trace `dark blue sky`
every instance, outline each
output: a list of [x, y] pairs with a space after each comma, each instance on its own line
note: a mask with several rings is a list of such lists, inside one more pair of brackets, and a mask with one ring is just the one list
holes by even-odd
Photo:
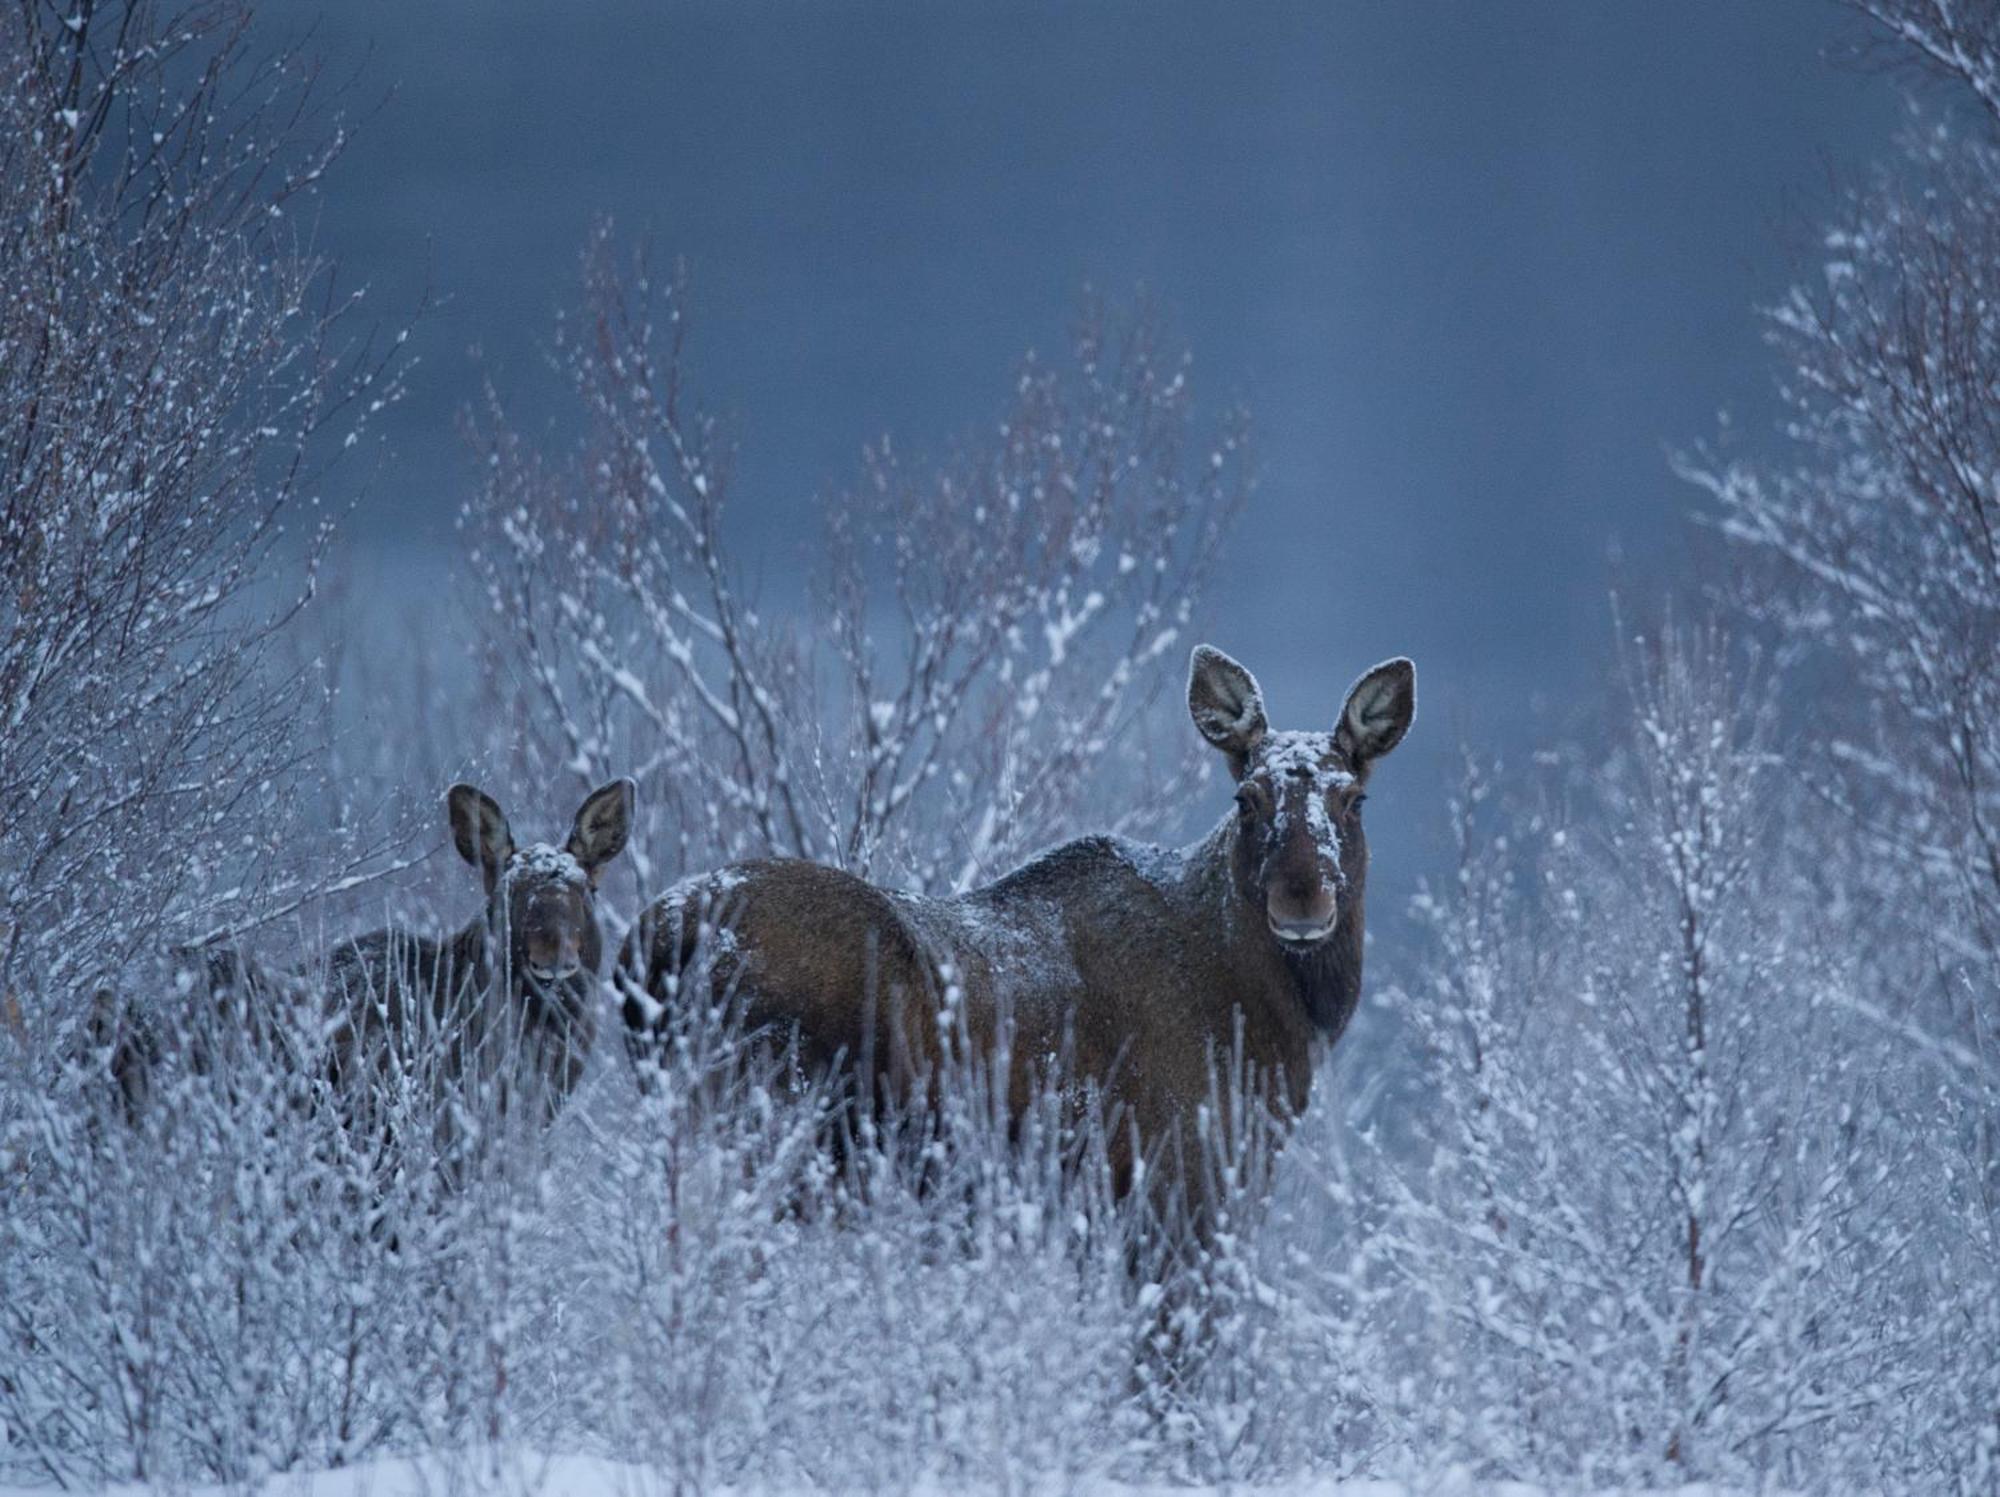
[[1688, 492], [1668, 475], [1665, 448], [1711, 436], [1725, 407], [1750, 448], [1771, 444], [1771, 372], [1752, 314], [1783, 288], [1831, 181], [1883, 154], [1899, 113], [1893, 86], [1826, 61], [1854, 23], [1829, 0], [1310, 4], [822, 4], [341, 0], [318, 33], [335, 73], [360, 72], [357, 102], [396, 92], [368, 122], [329, 190], [324, 238], [383, 310], [409, 305], [427, 279], [444, 303], [420, 328], [413, 396], [386, 428], [391, 450], [353, 529], [361, 561], [396, 572], [449, 554], [451, 513], [471, 480], [451, 423], [485, 367], [531, 423], [557, 407], [540, 355], [595, 215], [691, 259], [698, 290], [697, 382], [707, 403], [740, 418], [739, 533], [782, 586], [804, 505], [852, 475], [862, 442], [888, 431], [905, 451], [931, 449], [998, 414], [1018, 354], [1058, 343], [1081, 286], [1156, 291], [1192, 349], [1204, 405], [1250, 405], [1263, 477], [1206, 632], [1257, 669], [1288, 726], [1331, 720], [1339, 691], [1366, 663], [1399, 651], [1418, 659], [1425, 720], [1381, 806], [1431, 804], [1458, 737], [1517, 754], [1591, 684], [1607, 638], [1611, 548], [1640, 587], [1684, 584]]

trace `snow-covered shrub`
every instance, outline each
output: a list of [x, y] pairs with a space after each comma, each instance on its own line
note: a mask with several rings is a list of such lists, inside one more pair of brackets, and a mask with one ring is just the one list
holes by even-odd
[[1712, 518], [1747, 577], [1733, 592], [1746, 621], [1780, 643], [1812, 686], [1810, 726], [1799, 767], [1819, 794], [1828, 831], [1823, 896], [1841, 904], [1862, 965], [1855, 1012], [1877, 1023], [1877, 1044], [1927, 1050], [1957, 1094], [1967, 1168], [1985, 1177], [1986, 1241], [2000, 1248], [2000, 1070], [1992, 1044], [2000, 1019], [2000, 14], [1990, 5], [1940, 5], [1921, 0], [1856, 0], [1880, 28], [1883, 56], [1942, 81], [1943, 105], [1914, 123], [1893, 162], [1843, 198], [1816, 249], [1815, 275], [1767, 313], [1768, 338], [1779, 359], [1790, 449], [1784, 462], [1754, 463], [1698, 454], [1682, 467], [1716, 501]]
[[[311, 743], [297, 723], [298, 684], [268, 670], [273, 645], [306, 596], [325, 533], [313, 507], [321, 469], [362, 431], [372, 401], [392, 398], [393, 347], [372, 352], [345, 331], [351, 307], [291, 220], [342, 145], [338, 125], [318, 126], [313, 68], [297, 50], [259, 51], [240, 5], [35, 5], [0, 16], [0, 894], [0, 1189], [0, 1437], [6, 1457], [50, 1477], [148, 1469], [244, 1470], [282, 1456], [332, 1402], [316, 1365], [307, 1389], [274, 1359], [232, 1361], [233, 1350], [278, 1350], [304, 1336], [296, 1304], [255, 1264], [278, 1241], [333, 1243], [328, 1221], [291, 1221], [275, 1202], [303, 1205], [266, 1141], [302, 1127], [240, 1044], [194, 1043], [203, 1006], [177, 990], [162, 953], [175, 943], [273, 918], [317, 900], [350, 849], [324, 829], [302, 838], [289, 816]], [[111, 1067], [128, 999], [186, 1029], [165, 1048], [203, 1061], [155, 1078], [160, 1106], [125, 1117], [127, 1095]]]
[[747, 1480], [895, 1487], [928, 1475], [986, 1482], [1107, 1466], [1116, 1454], [1117, 1417], [1133, 1366], [1135, 1300], [1127, 1281], [1133, 1211], [1113, 1202], [1101, 1140], [1054, 1086], [1013, 1130], [994, 1073], [963, 1065], [937, 1081], [937, 1108], [870, 1110], [837, 1155], [826, 1144], [845, 1116], [817, 1087], [801, 1088], [783, 1056], [739, 1044], [740, 1031], [698, 1014], [645, 1072], [644, 1091], [616, 1099], [592, 1193], [580, 1206], [579, 1264], [592, 1291], [576, 1298], [566, 1356], [590, 1347], [587, 1369], [569, 1385], [581, 1403], [575, 1427], [691, 1486]]
[[733, 464], [725, 432], [687, 394], [688, 288], [683, 274], [657, 286], [643, 258], [626, 274], [606, 227], [585, 252], [583, 314], [559, 327], [558, 352], [589, 423], [580, 451], [549, 459], [512, 430], [496, 395], [473, 426], [485, 480], [463, 515], [486, 594], [495, 679], [521, 684], [495, 715], [529, 730], [509, 735], [505, 750], [528, 774], [634, 774], [641, 787], [645, 889], [752, 852], [810, 856], [899, 887], [958, 890], [997, 875], [1074, 828], [1095, 789], [1117, 786], [1117, 806], [1156, 805], [1202, 771], [1181, 730], [1155, 741], [1151, 714], [1250, 481], [1240, 417], [1203, 442], [1193, 430], [1187, 360], [1164, 347], [1155, 317], [1087, 307], [1067, 363], [1024, 362], [1000, 421], [934, 473], [910, 472], [886, 442], [870, 450], [859, 485], [821, 504], [810, 601], [799, 610], [759, 609], [726, 536]]
[[[413, 1254], [386, 1256], [374, 1224], [382, 1213], [424, 1222], [428, 1175], [417, 1169], [393, 1177], [347, 1132], [309, 1063], [322, 1038], [315, 1015], [273, 1016], [254, 1030], [219, 1005], [187, 1001], [172, 1033], [148, 1047], [142, 1085], [128, 1092], [114, 1083], [118, 1035], [88, 1036], [53, 1077], [13, 1053], [0, 1097], [0, 1151], [10, 1175], [0, 1227], [0, 1454], [17, 1470], [70, 1485], [127, 1477], [247, 1479], [274, 1470], [359, 1456], [379, 1448], [416, 1417], [402, 1370], [419, 1364], [423, 1347], [397, 1344], [398, 1330], [417, 1331], [441, 1263]], [[162, 964], [139, 970], [170, 991], [177, 976]]]
[[1737, 662], [1717, 632], [1671, 630], [1629, 648], [1629, 706], [1610, 752], [1576, 760], [1543, 793], [1504, 797], [1475, 771], [1456, 809], [1463, 858], [1456, 886], [1427, 895], [1428, 977], [1391, 998], [1415, 1019], [1426, 1043], [1422, 1162], [1336, 1134], [1322, 1153], [1326, 1199], [1352, 1260], [1327, 1280], [1327, 1298], [1354, 1311], [1372, 1422], [1383, 1437], [1496, 1476], [1611, 1484], [1689, 1479], [1841, 1487], [1968, 1480], [1981, 1421], [1966, 1412], [1966, 1389], [1989, 1385], [1991, 1360], [1977, 1338], [2000, 1275], [1963, 1231], [1964, 1202], [1933, 1068], [1881, 1039], [1853, 1010], [1864, 963], [1849, 947], [1844, 910], [1817, 898], [1825, 849], [1808, 795], [1776, 752], [1768, 677]]
[[324, 463], [361, 429], [369, 401], [390, 398], [382, 359], [347, 334], [349, 307], [286, 213], [310, 195], [342, 143], [337, 126], [315, 134], [313, 72], [301, 53], [253, 51], [246, 12], [229, 6], [74, 8], [16, 5], [0, 21], [0, 769], [0, 989], [38, 1041], [74, 1021], [62, 997], [118, 972], [120, 962], [177, 935], [231, 925], [294, 870], [283, 809], [305, 748], [294, 728], [296, 689], [262, 668], [270, 643], [311, 588], [311, 562], [323, 539], [315, 486]]

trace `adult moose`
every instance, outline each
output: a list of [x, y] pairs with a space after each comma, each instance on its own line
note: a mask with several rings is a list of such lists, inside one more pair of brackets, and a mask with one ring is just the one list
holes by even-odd
[[[1194, 1158], [1196, 1111], [1210, 1095], [1212, 1068], [1236, 1041], [1269, 1109], [1282, 1121], [1305, 1108], [1316, 1048], [1336, 1040], [1354, 1013], [1360, 992], [1367, 848], [1360, 809], [1371, 768], [1402, 739], [1414, 715], [1414, 666], [1400, 657], [1374, 667], [1350, 689], [1332, 732], [1272, 732], [1257, 681], [1230, 657], [1204, 645], [1193, 652], [1187, 702], [1197, 731], [1224, 755], [1236, 784], [1235, 807], [1203, 841], [1175, 851], [1094, 835], [1058, 847], [994, 883], [950, 899], [889, 892], [833, 868], [787, 858], [748, 862], [682, 883], [647, 911], [619, 957], [629, 1045], [643, 1062], [672, 1015], [684, 973], [704, 968], [713, 992], [733, 991], [747, 1024], [791, 1044], [805, 1068], [882, 1095], [909, 1097], [940, 1069], [953, 1028], [986, 1055], [1011, 1023], [1009, 1104], [1016, 1119], [1032, 1094], [1039, 1059], [1063, 1054], [1075, 1078], [1097, 1084], [1122, 1121], [1110, 1140], [1118, 1190], [1129, 1191], [1141, 1150], [1167, 1161]], [[940, 1003], [957, 1004], [950, 1023], [939, 1024]]]

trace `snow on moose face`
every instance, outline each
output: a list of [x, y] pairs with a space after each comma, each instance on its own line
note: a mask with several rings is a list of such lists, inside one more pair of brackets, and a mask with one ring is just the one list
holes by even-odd
[[511, 967], [540, 985], [565, 980], [586, 969], [596, 972], [602, 953], [591, 882], [581, 863], [567, 851], [544, 843], [513, 852], [502, 872], [500, 889]]
[[1329, 734], [1304, 732], [1268, 733], [1252, 752], [1237, 789], [1239, 869], [1261, 898], [1271, 933], [1288, 946], [1310, 946], [1330, 936], [1337, 922], [1342, 898], [1350, 899], [1365, 875], [1366, 847], [1358, 813], [1363, 794]]
[[602, 947], [593, 899], [602, 867], [623, 849], [629, 837], [634, 795], [632, 781], [620, 778], [594, 791], [581, 806], [562, 846], [541, 843], [518, 849], [505, 814], [493, 799], [470, 785], [453, 785], [447, 796], [447, 811], [455, 843], [464, 859], [482, 871], [489, 898], [488, 927], [504, 940], [508, 967], [517, 977], [544, 986], [598, 970]]
[[1371, 764], [1399, 743], [1414, 716], [1414, 668], [1407, 659], [1394, 658], [1368, 672], [1350, 689], [1333, 732], [1271, 731], [1258, 684], [1244, 667], [1220, 652], [1204, 645], [1193, 651], [1188, 704], [1197, 730], [1226, 756], [1237, 783], [1238, 820], [1232, 861], [1239, 895], [1261, 909], [1272, 936], [1285, 950], [1306, 951], [1327, 939], [1340, 924], [1344, 910], [1359, 910], [1368, 854], [1359, 812]]

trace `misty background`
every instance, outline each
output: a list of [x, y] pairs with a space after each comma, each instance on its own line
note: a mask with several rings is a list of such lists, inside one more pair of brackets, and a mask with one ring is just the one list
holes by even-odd
[[[1697, 494], [1668, 471], [1669, 450], [1724, 436], [1747, 456], [1775, 447], [1774, 373], [1754, 316], [1791, 282], [1830, 193], [1885, 152], [1902, 108], [1895, 82], [1838, 61], [1857, 33], [1852, 17], [1817, 0], [1587, 5], [719, 4], [429, 5], [352, 0], [319, 16], [312, 36], [360, 129], [327, 186], [319, 240], [392, 323], [429, 294], [406, 399], [383, 415], [379, 458], [341, 471], [360, 491], [343, 546], [355, 599], [426, 594], [462, 554], [452, 521], [475, 476], [455, 419], [490, 376], [525, 431], [560, 430], [574, 408], [545, 359], [558, 310], [576, 304], [580, 246], [598, 216], [693, 268], [693, 392], [741, 437], [731, 523], [768, 603], [798, 601], [811, 501], [852, 481], [863, 444], [888, 435], [905, 455], [931, 455], [998, 418], [1023, 351], [1056, 352], [1086, 286], [1119, 300], [1144, 287], [1191, 350], [1200, 410], [1251, 409], [1260, 481], [1200, 630], [1258, 671], [1281, 725], [1321, 725], [1363, 667], [1396, 652], [1418, 660], [1422, 725], [1377, 789], [1377, 926], [1445, 852], [1442, 789], [1462, 740], [1514, 763], [1557, 730], [1606, 665], [1614, 582], [1643, 614], [1686, 570]], [[307, 13], [277, 8], [261, 24], [296, 31]]]

